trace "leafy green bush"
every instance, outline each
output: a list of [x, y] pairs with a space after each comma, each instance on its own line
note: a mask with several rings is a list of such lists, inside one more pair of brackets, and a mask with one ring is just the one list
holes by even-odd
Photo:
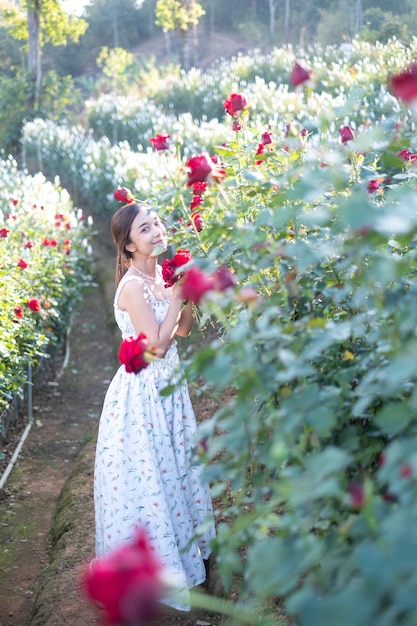
[[91, 279], [89, 264], [88, 237], [90, 230], [80, 211], [73, 208], [69, 195], [57, 184], [48, 183], [42, 174], [32, 177], [18, 170], [16, 162], [10, 159], [0, 162], [0, 277], [1, 297], [0, 324], [0, 412], [4, 409], [16, 394], [20, 394], [27, 375], [27, 364], [38, 362], [41, 356], [47, 356], [52, 346], [61, 345], [65, 339], [73, 305], [81, 297], [83, 288]]

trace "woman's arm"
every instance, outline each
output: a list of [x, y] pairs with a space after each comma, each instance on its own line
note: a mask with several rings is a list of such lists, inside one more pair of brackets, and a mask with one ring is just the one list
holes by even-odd
[[191, 302], [187, 302], [183, 307], [181, 312], [180, 321], [178, 326], [177, 335], [182, 336], [180, 337], [185, 337], [189, 336], [192, 328], [193, 320], [193, 307]]
[[[119, 304], [120, 308], [127, 311], [137, 334], [144, 333], [147, 337], [149, 343], [149, 347], [155, 350], [156, 354], [160, 357], [164, 356], [178, 331], [180, 326], [182, 315], [183, 300], [180, 291], [179, 286], [174, 285], [170, 302], [167, 313], [162, 323], [159, 325], [153, 312], [148, 295], [143, 286], [139, 281], [130, 281], [123, 287], [119, 297]], [[187, 313], [183, 319], [187, 320]]]

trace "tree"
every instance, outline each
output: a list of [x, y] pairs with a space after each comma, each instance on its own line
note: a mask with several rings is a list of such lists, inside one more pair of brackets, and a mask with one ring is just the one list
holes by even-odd
[[175, 31], [179, 37], [180, 49], [180, 58], [181, 66], [188, 71], [194, 63], [193, 54], [196, 42], [196, 27], [200, 17], [206, 13], [197, 0], [158, 0], [156, 5], [155, 14], [156, 16], [155, 23], [162, 28], [164, 32]]
[[38, 107], [41, 93], [42, 77], [42, 48], [48, 42], [55, 46], [66, 45], [69, 40], [78, 41], [81, 35], [85, 33], [88, 25], [83, 19], [67, 15], [63, 10], [58, 0], [23, 0], [20, 6], [10, 4], [8, 8], [4, 10], [4, 15], [9, 24], [11, 35], [16, 39], [26, 42], [28, 57], [28, 71], [29, 79], [32, 85], [31, 106], [35, 111]]

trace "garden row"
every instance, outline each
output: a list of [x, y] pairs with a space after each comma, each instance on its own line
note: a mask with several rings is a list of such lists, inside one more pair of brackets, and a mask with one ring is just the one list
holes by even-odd
[[[62, 347], [65, 341], [73, 307], [82, 294], [82, 290], [91, 280], [90, 256], [88, 240], [91, 233], [91, 225], [87, 224], [81, 211], [74, 208], [68, 192], [62, 189], [58, 183], [49, 183], [41, 173], [33, 176], [19, 170], [13, 159], [0, 160], [0, 204], [0, 284], [1, 288], [0, 339], [1, 358], [0, 367], [0, 414], [6, 412], [11, 402], [17, 397], [22, 395], [28, 374], [28, 366], [34, 366], [42, 359], [49, 359], [57, 347]], [[6, 424], [0, 421], [0, 435], [5, 436]]]
[[[208, 461], [207, 473], [214, 496], [223, 498], [216, 545], [219, 566], [226, 589], [236, 584], [247, 623], [278, 624], [277, 604], [301, 626], [413, 623], [417, 602], [417, 541], [413, 529], [417, 520], [416, 385], [417, 267], [417, 139], [412, 108], [417, 91], [417, 70], [406, 75], [400, 90], [392, 90], [391, 76], [407, 66], [415, 51], [395, 43], [369, 48], [358, 42], [349, 52], [333, 49], [303, 54], [298, 71], [303, 79], [288, 87], [267, 78], [249, 80], [250, 67], [267, 67], [256, 55], [242, 63], [248, 73], [242, 78], [233, 63], [201, 78], [201, 110], [207, 114], [204, 94], [217, 93], [216, 108], [228, 109], [215, 131], [226, 131], [213, 151], [202, 134], [203, 123], [159, 114], [157, 100], [141, 113], [143, 129], [137, 132], [133, 116], [131, 137], [118, 144], [106, 136], [96, 137], [100, 115], [96, 115], [93, 129], [61, 127], [36, 121], [26, 125], [23, 140], [27, 162], [39, 161], [46, 172], [67, 176], [75, 192], [104, 212], [116, 209], [115, 187], [128, 186], [133, 195], [158, 207], [172, 234], [172, 246], [190, 250], [198, 270], [189, 295], [199, 304], [201, 329], [214, 318], [220, 335], [185, 362], [189, 383], [200, 385], [201, 393], [226, 394], [229, 399], [200, 429], [199, 454]], [[274, 66], [275, 77], [290, 76], [295, 57], [288, 48], [273, 57], [283, 60], [280, 74]], [[230, 92], [209, 89], [228, 75]], [[117, 108], [102, 123], [115, 116], [115, 124], [130, 117]], [[227, 282], [213, 282], [213, 272], [223, 267]], [[178, 83], [185, 92], [188, 79], [199, 77], [194, 72]], [[131, 145], [136, 132], [141, 147], [135, 153]], [[90, 102], [89, 111], [105, 110]]]

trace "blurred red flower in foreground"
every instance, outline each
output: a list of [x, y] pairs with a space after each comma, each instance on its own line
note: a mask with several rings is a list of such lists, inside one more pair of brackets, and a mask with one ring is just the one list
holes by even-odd
[[235, 117], [242, 110], [247, 106], [247, 101], [244, 95], [236, 93], [232, 93], [224, 102], [224, 108], [230, 115]]
[[169, 149], [168, 138], [170, 138], [170, 135], [164, 135], [158, 134], [158, 135], [154, 137], [149, 140], [152, 144], [152, 145], [157, 151], [161, 151]]
[[6, 228], [1, 228], [0, 231], [0, 238], [6, 238], [8, 236], [9, 232], [10, 231]]
[[367, 185], [367, 191], [370, 193], [374, 193], [380, 189], [380, 179], [373, 179], [369, 181]]
[[179, 249], [172, 259], [164, 259], [162, 262], [162, 276], [164, 280], [166, 287], [172, 287], [174, 283], [178, 281], [184, 274], [177, 272], [178, 268], [188, 263], [192, 260], [192, 257], [188, 250], [183, 249]]
[[146, 336], [144, 333], [140, 333], [137, 337], [130, 337], [123, 340], [120, 346], [118, 355], [120, 362], [124, 365], [127, 372], [137, 374], [148, 366], [150, 362], [145, 358], [152, 354], [148, 349], [148, 341]]
[[308, 81], [311, 77], [312, 72], [303, 67], [299, 62], [295, 62], [291, 74], [291, 84], [294, 86], [298, 86]]
[[186, 273], [181, 286], [181, 291], [184, 298], [196, 304], [199, 303], [203, 295], [214, 288], [214, 281], [212, 277], [206, 274], [198, 267], [191, 267]]
[[119, 186], [114, 193], [114, 198], [119, 201], [124, 202], [128, 204], [134, 202], [134, 197], [133, 197], [131, 192], [128, 188]]
[[91, 601], [104, 611], [104, 623], [109, 624], [122, 624], [126, 626], [145, 626], [158, 617], [158, 604], [164, 591], [161, 578], [162, 566], [155, 556], [144, 529], [139, 529], [133, 543], [122, 547], [116, 550], [108, 556], [100, 559], [95, 559], [85, 571], [82, 580], [83, 591]]
[[366, 502], [365, 490], [363, 484], [357, 482], [353, 480], [348, 484], [348, 490], [350, 498], [350, 503], [353, 507], [358, 509], [363, 508]]
[[345, 143], [354, 139], [354, 134], [352, 130], [349, 126], [343, 126], [343, 127], [339, 129], [339, 133], [342, 143]]
[[201, 183], [212, 180], [216, 180], [218, 181], [224, 178], [225, 174], [224, 170], [216, 168], [215, 164], [208, 154], [203, 153], [189, 158], [186, 164], [188, 171], [188, 176], [187, 185], [192, 186], [196, 183]]
[[410, 103], [417, 98], [417, 63], [414, 63], [405, 70], [391, 77], [389, 81], [389, 89], [396, 97], [402, 100], [406, 103]]

